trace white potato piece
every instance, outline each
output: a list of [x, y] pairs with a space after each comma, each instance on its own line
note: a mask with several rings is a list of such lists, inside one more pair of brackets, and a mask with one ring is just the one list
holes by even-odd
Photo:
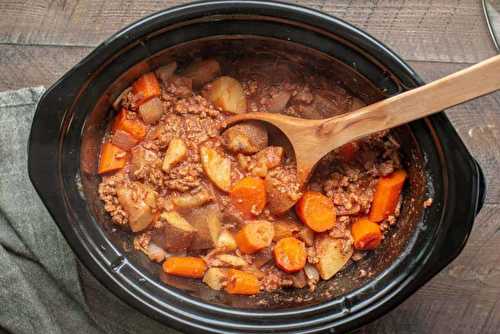
[[248, 264], [242, 257], [234, 255], [228, 254], [221, 254], [216, 256], [217, 259], [222, 262], [222, 266], [239, 267], [244, 267], [248, 265]]
[[162, 170], [167, 172], [173, 167], [185, 159], [187, 155], [187, 147], [183, 140], [178, 138], [173, 138], [170, 142], [163, 161]]
[[229, 192], [231, 185], [231, 163], [229, 159], [225, 157], [214, 149], [204, 146], [200, 150], [201, 160], [204, 171], [210, 180], [220, 189], [226, 192]]
[[220, 212], [217, 205], [211, 204], [198, 208], [194, 208], [186, 211], [184, 215], [186, 219], [197, 231], [189, 248], [193, 250], [198, 250], [214, 248], [218, 240], [221, 231]]
[[234, 237], [231, 232], [227, 231], [228, 230], [223, 230], [220, 234], [216, 244], [216, 248], [221, 250], [228, 251], [233, 251], [237, 249], [237, 244]]
[[315, 242], [316, 253], [319, 261], [316, 265], [320, 275], [323, 280], [327, 280], [334, 276], [337, 272], [341, 270], [350, 258], [353, 252], [352, 247], [344, 248], [346, 239], [335, 239], [325, 234], [323, 234], [316, 237]]
[[197, 231], [193, 226], [189, 223], [178, 213], [174, 211], [168, 212], [163, 212], [159, 218], [165, 222], [164, 228], [163, 243], [163, 248], [170, 252], [178, 252], [189, 248], [194, 238]]
[[215, 290], [220, 290], [223, 288], [227, 275], [227, 269], [225, 268], [209, 268], [206, 272], [203, 278], [203, 282], [209, 286], [211, 288]]
[[159, 97], [155, 97], [140, 105], [138, 112], [142, 119], [146, 124], [151, 124], [155, 123], [160, 119], [163, 114], [163, 105]]
[[206, 188], [201, 188], [200, 191], [194, 194], [186, 193], [173, 198], [172, 201], [177, 208], [186, 209], [194, 208], [199, 207], [214, 199], [212, 195]]
[[207, 96], [210, 101], [216, 106], [225, 111], [237, 114], [246, 112], [247, 108], [247, 103], [245, 94], [241, 85], [236, 79], [226, 76], [222, 76], [212, 82], [208, 89]]
[[151, 207], [144, 202], [144, 200], [139, 199], [135, 199], [132, 193], [132, 189], [125, 187], [117, 187], [116, 191], [118, 200], [124, 210], [128, 214], [129, 226], [133, 232], [138, 232], [143, 230], [147, 228], [154, 218]]
[[183, 73], [183, 76], [187, 77], [191, 79], [194, 87], [200, 87], [214, 79], [220, 72], [220, 66], [218, 62], [214, 59], [208, 59], [204, 60], [198, 61], [189, 65]]

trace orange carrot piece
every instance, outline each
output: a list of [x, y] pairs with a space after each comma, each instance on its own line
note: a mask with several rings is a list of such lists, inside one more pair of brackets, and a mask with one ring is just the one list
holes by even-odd
[[377, 184], [369, 216], [369, 219], [374, 222], [381, 222], [394, 212], [400, 196], [401, 191], [408, 173], [403, 170], [398, 170], [387, 176], [380, 178]]
[[109, 142], [103, 144], [101, 148], [101, 152], [98, 169], [98, 173], [102, 174], [120, 169], [126, 165], [127, 161], [127, 152]]
[[132, 86], [132, 92], [136, 97], [138, 106], [145, 102], [154, 97], [160, 96], [161, 92], [160, 86], [158, 80], [153, 72], [150, 72], [143, 75], [137, 80], [136, 80]]
[[318, 192], [306, 191], [296, 205], [296, 210], [297, 214], [303, 223], [316, 232], [324, 232], [334, 227], [336, 220], [336, 212], [332, 201], [328, 197]]
[[307, 258], [307, 254], [305, 244], [301, 241], [293, 237], [288, 237], [279, 240], [274, 248], [274, 255], [275, 261], [278, 267], [286, 272], [291, 273], [299, 271], [303, 269], [306, 263]]
[[230, 197], [233, 204], [245, 217], [250, 218], [261, 213], [266, 204], [266, 193], [264, 180], [258, 177], [245, 177], [235, 183], [230, 192]]
[[260, 282], [254, 274], [234, 269], [229, 269], [227, 276], [227, 284], [225, 288], [225, 291], [230, 294], [251, 295], [259, 293], [260, 289]]
[[128, 119], [127, 116], [128, 111], [124, 107], [120, 113], [116, 116], [112, 127], [112, 131], [115, 132], [119, 129], [128, 133], [138, 140], [142, 140], [146, 135], [147, 130], [147, 126], [138, 119]]
[[252, 254], [270, 245], [274, 236], [274, 228], [271, 222], [265, 221], [250, 221], [236, 234], [235, 238], [237, 245], [241, 252], [248, 254]]
[[341, 160], [345, 162], [349, 162], [353, 160], [355, 158], [356, 154], [359, 150], [359, 144], [356, 142], [350, 142], [338, 148], [337, 152]]
[[371, 221], [366, 217], [362, 217], [352, 224], [351, 229], [351, 233], [354, 240], [354, 248], [361, 250], [372, 250], [378, 247], [382, 240], [382, 233], [380, 227], [377, 223]]
[[171, 256], [164, 261], [163, 265], [163, 269], [165, 273], [177, 276], [195, 278], [200, 278], [204, 276], [207, 266], [203, 259], [196, 257], [183, 257]]

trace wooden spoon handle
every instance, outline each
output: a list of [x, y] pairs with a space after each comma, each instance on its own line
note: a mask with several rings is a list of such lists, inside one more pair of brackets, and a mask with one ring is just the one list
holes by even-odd
[[500, 89], [500, 54], [484, 61], [440, 79], [425, 85], [362, 108], [352, 113], [332, 118], [326, 121], [321, 127], [320, 131], [324, 134], [334, 134], [335, 142], [330, 144], [337, 147], [351, 141], [382, 130], [392, 128], [432, 114], [461, 103]]

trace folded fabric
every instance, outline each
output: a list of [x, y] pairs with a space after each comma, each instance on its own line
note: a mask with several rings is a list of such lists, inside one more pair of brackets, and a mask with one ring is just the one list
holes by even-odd
[[43, 94], [44, 87], [35, 87], [0, 93], [0, 278], [0, 331], [16, 334], [48, 333], [52, 334], [83, 333], [179, 333], [142, 314], [122, 302], [108, 291], [89, 273], [80, 265], [29, 181], [27, 170], [27, 144], [31, 125], [37, 102]]

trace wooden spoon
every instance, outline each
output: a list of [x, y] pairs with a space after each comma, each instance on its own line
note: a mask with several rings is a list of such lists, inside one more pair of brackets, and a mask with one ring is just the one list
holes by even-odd
[[267, 122], [279, 128], [289, 140], [293, 147], [296, 159], [298, 179], [302, 186], [306, 183], [316, 163], [329, 152], [349, 142], [383, 130], [392, 128], [432, 114], [500, 89], [500, 54], [482, 62], [425, 85], [375, 103], [352, 112], [321, 120], [309, 120], [279, 114], [259, 112], [243, 113], [228, 118], [225, 122], [225, 126], [247, 120], [259, 120]]

